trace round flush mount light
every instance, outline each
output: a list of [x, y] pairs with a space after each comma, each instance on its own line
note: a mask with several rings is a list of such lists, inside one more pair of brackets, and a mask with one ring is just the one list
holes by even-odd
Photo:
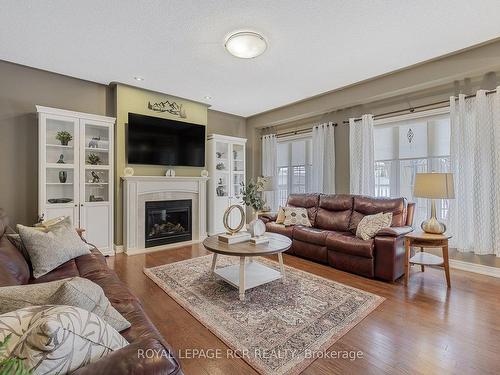
[[240, 31], [230, 34], [226, 39], [225, 43], [225, 47], [229, 53], [236, 57], [240, 58], [249, 59], [254, 58], [262, 54], [267, 48], [267, 43], [264, 37], [256, 32], [246, 31]]
[[133, 78], [137, 81], [143, 81], [144, 79], [145, 78], [138, 76], [136, 76]]
[[212, 99], [212, 96], [207, 95], [203, 97], [205, 98], [203, 99], [210, 100]]

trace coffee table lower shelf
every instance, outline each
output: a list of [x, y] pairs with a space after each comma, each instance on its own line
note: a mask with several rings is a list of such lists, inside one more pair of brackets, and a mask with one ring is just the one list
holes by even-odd
[[[245, 264], [245, 281], [244, 290], [248, 290], [253, 288], [273, 281], [282, 278], [281, 273], [257, 262], [252, 261]], [[240, 285], [240, 264], [220, 268], [215, 270], [214, 273], [230, 284], [239, 289]]]

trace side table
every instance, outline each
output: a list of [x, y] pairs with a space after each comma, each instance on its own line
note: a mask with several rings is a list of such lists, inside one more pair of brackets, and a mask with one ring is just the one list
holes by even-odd
[[[408, 284], [410, 269], [410, 264], [416, 264], [420, 265], [423, 272], [425, 265], [434, 266], [440, 266], [444, 268], [448, 288], [451, 288], [449, 268], [448, 241], [452, 236], [445, 233], [443, 234], [434, 234], [422, 232], [412, 232], [405, 235], [405, 277], [404, 282], [406, 287]], [[423, 251], [424, 248], [442, 248], [442, 257], [437, 256]], [[416, 247], [420, 247], [420, 251], [411, 258], [411, 246]]]

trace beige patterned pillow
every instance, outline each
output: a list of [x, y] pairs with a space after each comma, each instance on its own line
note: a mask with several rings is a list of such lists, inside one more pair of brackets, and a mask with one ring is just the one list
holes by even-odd
[[128, 342], [115, 330], [96, 315], [92, 313], [76, 307], [62, 306], [39, 306], [31, 307], [0, 315], [0, 341], [8, 335], [13, 334], [5, 355], [24, 358], [25, 367], [31, 370], [33, 374], [65, 374], [70, 373], [109, 354], [126, 346]]
[[5, 313], [34, 305], [66, 305], [78, 307], [94, 313], [109, 324], [119, 332], [130, 327], [130, 323], [113, 307], [100, 286], [90, 280], [79, 277], [74, 277], [45, 283], [0, 287], [0, 314]]
[[65, 220], [55, 225], [48, 227], [46, 232], [41, 231], [34, 228], [18, 225], [18, 230], [23, 243], [29, 255], [33, 269], [33, 275], [36, 279], [46, 274], [66, 262], [81, 255], [90, 254], [88, 247], [80, 238], [71, 223], [68, 216]]
[[368, 240], [374, 237], [382, 228], [389, 227], [392, 221], [392, 213], [379, 213], [377, 214], [364, 216], [358, 224], [356, 232], [356, 236], [364, 240]]
[[285, 214], [285, 218], [283, 224], [286, 226], [297, 225], [301, 225], [311, 227], [311, 224], [309, 220], [307, 211], [305, 208], [297, 207], [284, 207]]

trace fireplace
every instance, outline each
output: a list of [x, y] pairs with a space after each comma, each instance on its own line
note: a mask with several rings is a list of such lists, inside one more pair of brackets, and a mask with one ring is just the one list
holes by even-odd
[[191, 222], [192, 210], [192, 200], [177, 200], [159, 201], [145, 202], [145, 248], [150, 247], [179, 242], [192, 240], [192, 226]]

